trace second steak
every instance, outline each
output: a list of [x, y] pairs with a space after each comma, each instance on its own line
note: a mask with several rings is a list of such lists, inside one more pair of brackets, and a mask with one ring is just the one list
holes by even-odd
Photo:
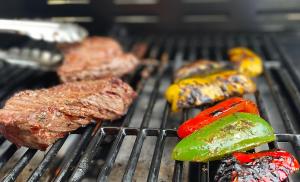
[[119, 44], [114, 40], [110, 38], [104, 37], [91, 37], [78, 44], [60, 47], [64, 54], [64, 61], [60, 68], [59, 68], [57, 72], [63, 82], [69, 82], [83, 80], [93, 80], [110, 76], [115, 76], [119, 77], [131, 72], [135, 69], [139, 62], [137, 58], [133, 54], [129, 53], [124, 53]]

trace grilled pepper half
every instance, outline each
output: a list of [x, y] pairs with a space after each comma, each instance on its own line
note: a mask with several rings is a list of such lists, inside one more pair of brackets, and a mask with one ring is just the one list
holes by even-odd
[[273, 128], [264, 120], [257, 115], [253, 114], [245, 113], [236, 113], [220, 119], [196, 131], [187, 137], [181, 140], [175, 147], [172, 154], [172, 158], [175, 160], [185, 161], [206, 162], [212, 160], [216, 160], [235, 151], [245, 151], [253, 148], [264, 143], [274, 141], [275, 138]]
[[263, 71], [263, 66], [262, 59], [256, 54], [250, 50], [246, 48], [241, 47], [237, 47], [229, 50], [229, 60], [236, 64], [237, 68], [237, 70], [241, 73], [245, 74], [251, 77], [254, 77], [260, 75]]
[[234, 67], [231, 63], [227, 62], [218, 62], [207, 60], [198, 60], [191, 63], [185, 65], [179, 68], [175, 73], [174, 78], [175, 82], [179, 82], [178, 81], [186, 78], [197, 77], [202, 77], [207, 76], [211, 74], [216, 73], [227, 70], [232, 70], [235, 68]]
[[236, 112], [243, 112], [255, 114], [259, 115], [259, 112], [256, 106], [252, 101], [237, 97], [234, 97], [221, 102], [214, 106], [204, 110], [204, 111], [200, 112], [197, 116], [188, 120], [181, 125], [179, 127], [177, 132], [179, 137], [183, 138], [189, 135], [195, 131], [221, 118], [228, 115], [232, 114]]
[[267, 182], [276, 182], [283, 181], [291, 174], [298, 170], [299, 170], [299, 164], [295, 157], [289, 153], [283, 150], [277, 150], [273, 151], [265, 151], [257, 153], [233, 153], [233, 156], [222, 161], [220, 166], [217, 172], [214, 180], [217, 182], [245, 182], [243, 181], [260, 182], [264, 181]]
[[170, 85], [166, 91], [165, 95], [167, 100], [171, 103], [173, 112], [181, 108], [188, 108], [198, 106], [223, 100], [229, 97], [237, 95], [242, 95], [246, 93], [251, 93], [255, 91], [256, 87], [253, 81], [248, 77], [235, 71], [227, 71], [219, 73], [213, 74], [203, 78], [190, 78], [182, 80], [174, 84]]

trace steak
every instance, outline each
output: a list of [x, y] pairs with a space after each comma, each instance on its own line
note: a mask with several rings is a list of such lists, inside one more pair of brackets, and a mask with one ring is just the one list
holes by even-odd
[[79, 43], [67, 44], [59, 44], [58, 47], [63, 53], [67, 54], [73, 52], [81, 52], [90, 50], [94, 51], [98, 51], [99, 55], [102, 55], [103, 57], [119, 55], [123, 53], [123, 51], [121, 45], [115, 40], [111, 38], [107, 37], [104, 37], [95, 36], [84, 39], [82, 42]]
[[83, 42], [71, 45], [66, 45], [60, 46], [64, 54], [64, 60], [63, 64], [59, 68], [57, 72], [63, 82], [68, 82], [84, 80], [93, 80], [106, 77], [115, 76], [119, 77], [131, 72], [135, 69], [139, 62], [137, 58], [133, 54], [129, 53], [124, 53], [119, 44], [114, 40], [110, 38], [102, 37], [91, 37], [84, 40]]
[[125, 114], [136, 95], [134, 91], [130, 86], [119, 79], [114, 77], [107, 78], [93, 81], [85, 81], [62, 84], [48, 89], [32, 90], [21, 91], [9, 99], [5, 104], [4, 108], [0, 110], [0, 132], [9, 140], [19, 146], [24, 146], [37, 149], [44, 150], [58, 139], [64, 137], [68, 133], [88, 124], [92, 122], [92, 120], [99, 121], [107, 120], [111, 121], [119, 118]]

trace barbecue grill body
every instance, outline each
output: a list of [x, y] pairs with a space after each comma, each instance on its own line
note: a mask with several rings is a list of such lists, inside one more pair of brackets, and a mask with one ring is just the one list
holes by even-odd
[[210, 1], [206, 0], [108, 0], [99, 1], [93, 0], [72, 0], [68, 1], [48, 0], [36, 2], [32, 1], [21, 2], [17, 0], [12, 0], [1, 5], [0, 10], [0, 17], [13, 18], [51, 18], [55, 20], [76, 22], [81, 23], [95, 33], [104, 32], [117, 23], [123, 25], [135, 32], [174, 32], [172, 33], [185, 32], [214, 31], [272, 31], [299, 30], [299, 19], [300, 3], [296, 0], [288, 0], [284, 1], [280, 0], [215, 0]]
[[[1, 4], [0, 9], [0, 17], [13, 18], [50, 18], [57, 21], [65, 21], [79, 23], [87, 28], [93, 34], [100, 34], [109, 35], [117, 38], [128, 51], [140, 44], [146, 45], [146, 51], [139, 53], [144, 58], [151, 58], [159, 60], [159, 65], [155, 67], [149, 77], [139, 76], [147, 70], [139, 69], [130, 76], [125, 78], [138, 92], [139, 96], [124, 118], [112, 123], [104, 123], [100, 125], [90, 125], [57, 142], [44, 153], [31, 149], [24, 148], [18, 149], [4, 138], [0, 136], [0, 174], [6, 182], [16, 180], [45, 181], [49, 180], [58, 181], [74, 180], [101, 181], [147, 181], [211, 181], [218, 166], [219, 162], [201, 163], [193, 163], [174, 161], [170, 158], [172, 149], [177, 142], [176, 129], [186, 119], [200, 112], [203, 108], [185, 110], [178, 113], [171, 113], [170, 108], [163, 96], [165, 90], [172, 80], [171, 76], [176, 68], [187, 62], [200, 58], [216, 60], [228, 60], [227, 50], [236, 46], [247, 46], [263, 58], [265, 65], [265, 71], [263, 75], [255, 80], [257, 85], [257, 93], [244, 96], [257, 102], [262, 117], [269, 121], [274, 128], [277, 135], [276, 141], [255, 149], [256, 151], [266, 149], [280, 147], [293, 153], [300, 160], [299, 146], [300, 126], [297, 120], [300, 116], [299, 74], [286, 51], [280, 43], [280, 37], [286, 35], [288, 30], [298, 31], [300, 4], [297, 0], [226, 0], [153, 0], [141, 1], [125, 0], [106, 0], [102, 1], [90, 0], [80, 0], [60, 1], [56, 0], [23, 2], [12, 0]], [[2, 63], [0, 67], [0, 84], [2, 88], [0, 94], [1, 104], [18, 90], [48, 87], [59, 83], [57, 76], [54, 72], [47, 72], [35, 69]], [[14, 36], [0, 35], [0, 47], [10, 47], [15, 46], [46, 49], [54, 52], [55, 46]], [[299, 175], [293, 175], [289, 181], [300, 181]]]

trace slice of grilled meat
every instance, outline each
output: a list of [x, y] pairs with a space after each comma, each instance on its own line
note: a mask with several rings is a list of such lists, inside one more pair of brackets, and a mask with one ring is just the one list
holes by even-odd
[[90, 37], [83, 41], [82, 43], [68, 46], [61, 46], [61, 48], [64, 53], [64, 60], [62, 65], [58, 68], [57, 72], [63, 82], [68, 82], [84, 80], [93, 80], [106, 77], [112, 76], [116, 76], [118, 77], [131, 72], [135, 69], [139, 62], [137, 58], [132, 54], [123, 52], [119, 44], [114, 40], [110, 38], [100, 37]]
[[92, 120], [100, 121], [105, 120], [114, 120], [121, 117], [126, 113], [129, 106], [135, 97], [137, 95], [130, 86], [117, 78], [106, 78], [101, 80], [91, 81], [85, 81], [63, 84], [48, 89], [32, 90], [22, 91], [16, 94], [7, 101], [3, 109], [0, 110], [0, 132], [9, 140], [19, 146], [24, 146], [44, 150], [58, 139], [63, 137], [68, 133], [92, 122]]
[[191, 63], [185, 65], [179, 68], [175, 73], [174, 77], [174, 81], [177, 82], [180, 80], [187, 78], [201, 76], [201, 77], [206, 76], [210, 74], [216, 73], [227, 70], [232, 70], [234, 69], [234, 65], [228, 62], [218, 62], [207, 60], [198, 60]]
[[92, 53], [88, 55], [82, 55], [75, 53], [66, 55], [63, 65], [58, 69], [58, 73], [60, 77], [63, 82], [68, 82], [86, 80], [94, 80], [102, 78], [111, 76], [115, 76], [119, 77], [123, 75], [133, 71], [139, 62], [136, 57], [132, 54], [123, 54], [113, 57], [106, 58], [102, 58], [102, 57]]
[[58, 44], [58, 48], [64, 53], [66, 54], [72, 52], [80, 52], [92, 50], [94, 51], [98, 51], [100, 55], [104, 56], [103, 57], [119, 55], [123, 53], [122, 47], [121, 46], [117, 41], [112, 38], [108, 37], [94, 36], [93, 37], [89, 37], [84, 39], [83, 41], [79, 43], [67, 44]]
[[235, 71], [224, 71], [224, 72], [213, 74], [206, 77], [189, 78], [180, 81], [174, 84], [170, 85], [166, 91], [165, 95], [167, 100], [171, 103], [173, 112], [179, 110], [177, 109], [194, 107], [212, 103], [225, 99], [232, 96], [242, 95], [246, 93], [253, 93], [256, 89], [255, 83], [248, 77]]

